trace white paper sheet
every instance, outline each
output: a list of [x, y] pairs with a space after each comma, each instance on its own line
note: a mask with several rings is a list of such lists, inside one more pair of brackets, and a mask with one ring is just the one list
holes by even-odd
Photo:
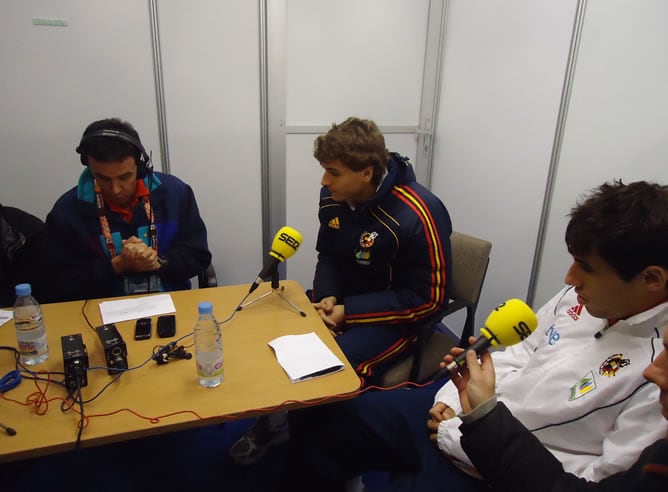
[[176, 312], [170, 293], [157, 295], [135, 298], [101, 302], [99, 305], [101, 316], [104, 324], [112, 323]]
[[0, 326], [4, 325], [8, 321], [13, 318], [13, 311], [4, 310], [0, 310]]
[[315, 333], [310, 333], [299, 335], [288, 335], [277, 338], [268, 343], [274, 349], [278, 362], [286, 372], [293, 383], [302, 381], [323, 375], [343, 370], [343, 364], [340, 360]]

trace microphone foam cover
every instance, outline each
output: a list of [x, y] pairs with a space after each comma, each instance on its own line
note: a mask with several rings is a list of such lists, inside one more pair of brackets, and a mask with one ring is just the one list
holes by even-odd
[[536, 328], [538, 323], [537, 316], [527, 304], [518, 299], [510, 299], [495, 308], [490, 314], [487, 319], [484, 326], [481, 330], [481, 334], [490, 341], [490, 345], [496, 348], [500, 346], [510, 346], [520, 342], [527, 338]]
[[269, 255], [281, 262], [292, 256], [298, 249], [302, 241], [302, 235], [296, 230], [288, 226], [283, 226], [276, 234], [273, 240]]

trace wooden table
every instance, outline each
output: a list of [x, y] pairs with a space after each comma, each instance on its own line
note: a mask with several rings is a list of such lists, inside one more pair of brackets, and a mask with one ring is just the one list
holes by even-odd
[[[299, 284], [293, 281], [282, 281], [283, 293], [306, 313], [306, 317], [299, 316], [276, 292], [237, 312], [232, 320], [222, 325], [225, 379], [218, 388], [203, 388], [198, 383], [194, 359], [172, 361], [163, 366], [151, 361], [144, 367], [124, 373], [95, 400], [84, 405], [84, 413], [88, 416], [118, 412], [107, 416], [91, 417], [81, 437], [81, 446], [92, 446], [217, 423], [272, 412], [279, 405], [286, 409], [327, 402], [327, 397], [346, 398], [359, 387], [359, 380], [336, 343], [314, 310]], [[59, 400], [50, 401], [46, 415], [37, 415], [33, 407], [26, 407], [0, 398], [0, 423], [15, 429], [18, 435], [11, 437], [0, 432], [0, 462], [20, 459], [74, 449], [79, 415], [73, 411], [61, 412]], [[267, 343], [278, 336], [315, 332], [345, 364], [343, 371], [299, 383], [291, 383]], [[45, 363], [34, 366], [34, 370], [63, 371], [61, 336], [81, 333], [87, 348], [90, 367], [106, 366], [101, 342], [82, 314], [83, 301], [42, 305], [48, 334], [50, 357]], [[192, 331], [197, 317], [197, 303], [211, 300], [218, 322], [229, 317], [248, 290], [248, 284], [171, 293], [176, 308], [177, 322], [176, 338]], [[134, 320], [116, 324], [127, 346], [129, 367], [137, 366], [151, 356], [154, 346], [173, 340], [157, 338], [154, 316], [153, 336], [150, 340], [134, 341]], [[88, 371], [88, 386], [82, 389], [84, 399], [91, 398], [112, 379], [105, 368]], [[37, 389], [31, 380], [23, 379], [20, 385], [4, 394], [6, 398], [22, 401]], [[16, 346], [14, 325], [11, 321], [0, 327], [0, 345]], [[97, 300], [87, 302], [85, 311], [94, 327], [102, 324]], [[4, 349], [0, 354], [0, 376], [14, 369], [13, 355]], [[47, 394], [49, 398], [63, 397], [67, 394], [63, 387], [51, 384]], [[266, 282], [252, 294], [251, 299], [271, 290]], [[150, 418], [161, 418], [155, 423], [132, 414], [129, 410]], [[181, 341], [184, 346], [192, 345], [192, 336]], [[62, 381], [63, 375], [54, 375], [53, 379]]]

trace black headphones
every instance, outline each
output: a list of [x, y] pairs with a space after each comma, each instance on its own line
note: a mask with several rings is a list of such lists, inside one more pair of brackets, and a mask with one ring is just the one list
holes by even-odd
[[117, 138], [133, 145], [139, 152], [139, 157], [137, 160], [137, 179], [143, 179], [152, 173], [153, 169], [150, 155], [146, 151], [142, 144], [138, 139], [127, 133], [118, 130], [110, 129], [101, 129], [88, 134], [84, 134], [79, 144], [75, 150], [80, 156], [80, 161], [84, 166], [88, 166], [87, 158], [82, 147], [89, 141], [94, 138], [101, 137]]

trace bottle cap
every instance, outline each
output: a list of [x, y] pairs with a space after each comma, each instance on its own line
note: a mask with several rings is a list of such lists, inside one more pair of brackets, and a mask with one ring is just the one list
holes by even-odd
[[198, 305], [198, 310], [199, 314], [211, 314], [212, 312], [212, 303], [207, 301], [203, 301], [205, 302], [200, 302]]
[[28, 283], [23, 283], [15, 286], [15, 290], [16, 296], [20, 297], [25, 296], [31, 295], [31, 285]]

